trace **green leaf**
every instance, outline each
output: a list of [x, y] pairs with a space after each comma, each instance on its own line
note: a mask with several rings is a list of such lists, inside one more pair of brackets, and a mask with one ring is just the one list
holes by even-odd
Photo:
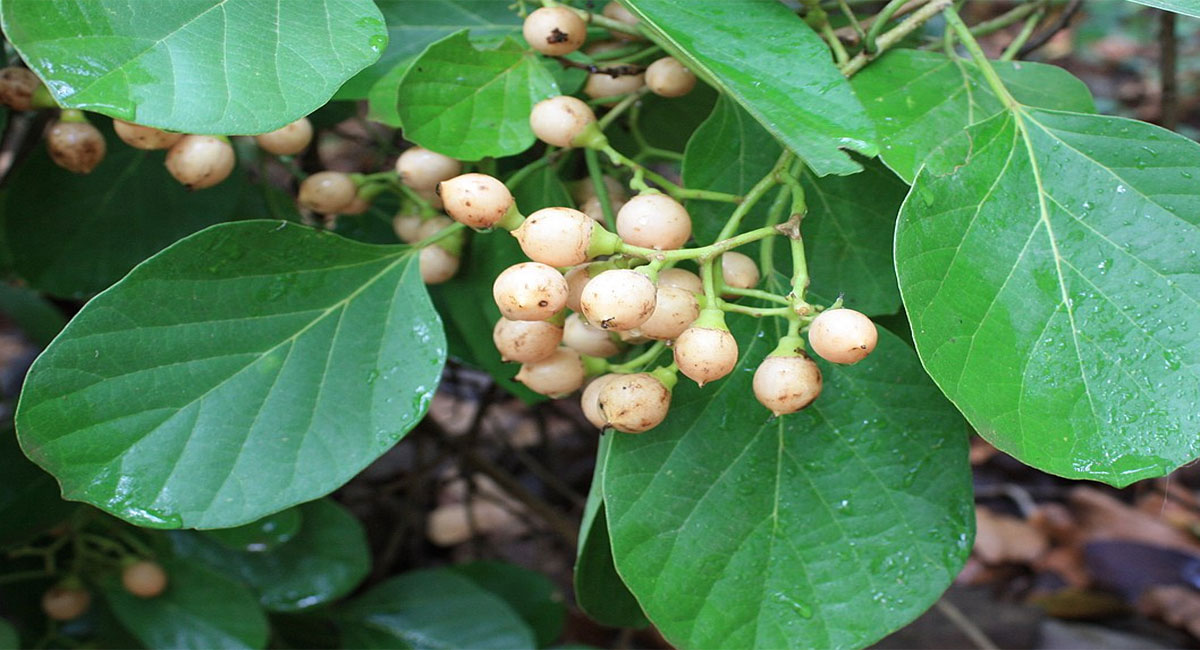
[[499, 597], [449, 569], [434, 569], [407, 573], [383, 583], [344, 607], [341, 616], [344, 647], [365, 648], [411, 648], [415, 650], [448, 648], [513, 649], [525, 650], [535, 647], [535, 636], [517, 613]]
[[163, 166], [164, 152], [138, 150], [121, 143], [104, 123], [109, 154], [91, 174], [78, 176], [56, 166], [40, 146], [13, 174], [2, 213], [4, 236], [12, 255], [14, 270], [36, 289], [61, 297], [84, 298], [110, 286], [137, 264], [181, 238], [216, 223], [232, 219], [242, 195], [249, 191], [244, 175], [237, 170], [230, 179], [210, 189], [191, 192], [172, 178]]
[[123, 588], [117, 575], [113, 574], [101, 584], [103, 594], [114, 614], [132, 634], [149, 648], [170, 648], [206, 650], [225, 649], [233, 650], [265, 648], [269, 628], [266, 617], [249, 591], [242, 584], [189, 562], [168, 561], [163, 563], [169, 577], [168, 587], [161, 596], [146, 599], [132, 595]]
[[805, 161], [818, 176], [854, 173], [861, 168], [841, 149], [845, 147], [870, 157], [879, 153], [874, 128], [847, 81], [833, 64], [826, 43], [785, 4], [769, 0], [628, 0], [625, 4], [666, 41], [673, 52], [681, 56], [693, 71], [732, 97], [768, 130]]
[[[897, 215], [909, 187], [876, 160], [862, 161], [864, 172], [851, 176], [815, 178], [806, 174], [802, 180], [809, 211], [801, 224], [812, 283], [809, 294], [827, 304], [843, 294], [846, 306], [870, 315], [892, 314], [899, 310], [901, 303], [893, 266], [893, 236]], [[790, 269], [789, 246], [782, 240], [775, 245], [777, 259], [788, 259], [778, 267]]]
[[0, 483], [0, 548], [24, 541], [64, 520], [78, 506], [62, 500], [57, 483], [54, 478], [29, 461], [22, 452], [10, 424], [0, 425], [0, 475], [6, 477]]
[[226, 548], [241, 552], [258, 553], [271, 550], [292, 539], [299, 533], [302, 520], [299, 507], [294, 507], [272, 514], [243, 526], [203, 531], [201, 534]]
[[36, 292], [23, 287], [0, 283], [0, 312], [16, 324], [28, 339], [39, 346], [45, 346], [59, 333], [66, 323], [66, 319], [58, 308]]
[[[972, 62], [935, 53], [912, 50], [895, 50], [869, 65], [852, 79], [852, 85], [875, 124], [883, 149], [879, 157], [910, 185], [922, 162], [946, 138], [1001, 111], [1004, 107], [984, 81], [978, 69]], [[1091, 94], [1082, 81], [1056, 66], [1027, 62], [993, 62], [994, 67], [1016, 99], [1031, 106], [1079, 112], [1096, 112]]]
[[1200, 17], [1200, 0], [1130, 0], [1133, 2], [1143, 5], [1194, 17]]
[[[782, 148], [773, 137], [744, 110], [726, 96], [722, 96], [717, 102], [709, 118], [697, 128], [687, 144], [682, 167], [682, 178], [685, 186], [735, 194], [744, 194], [771, 170], [782, 152]], [[734, 206], [710, 201], [692, 201], [686, 206], [692, 218], [694, 235], [697, 243], [706, 244], [713, 242], [734, 210]], [[771, 201], [763, 199], [746, 218], [746, 223], [762, 223]]]
[[537, 647], [547, 647], [562, 635], [566, 614], [563, 597], [554, 583], [544, 575], [512, 564], [494, 561], [478, 561], [468, 564], [452, 566], [451, 570], [471, 580], [477, 585], [503, 599], [526, 623], [536, 636]]
[[[373, 95], [385, 78], [395, 79], [390, 86], [390, 103], [394, 108], [396, 84], [412, 62], [428, 45], [458, 31], [468, 30], [474, 41], [497, 41], [520, 33], [522, 20], [512, 8], [511, 0], [375, 0], [386, 21], [389, 38], [387, 47], [376, 62], [347, 81], [337, 93], [335, 99], [354, 100], [363, 99]], [[371, 110], [374, 115], [376, 107], [373, 96]]]
[[152, 12], [126, 0], [91, 0], [83, 4], [70, 0], [5, 0], [0, 8], [3, 31], [30, 67], [44, 80], [60, 106], [99, 112], [110, 116], [173, 131], [216, 134], [251, 134], [274, 130], [324, 105], [345, 80], [378, 58], [388, 39], [383, 18], [371, 0], [316, 0], [269, 3], [252, 0], [175, 0], [155, 5]]
[[636, 600], [618, 574], [614, 564], [603, 498], [603, 474], [613, 435], [603, 435], [600, 439], [593, 476], [581, 524], [574, 578], [576, 600], [580, 608], [591, 618], [602, 624], [614, 627], [640, 628], [647, 625], [647, 620]]
[[183, 559], [203, 564], [231, 578], [249, 585], [265, 609], [276, 612], [292, 612], [330, 602], [347, 594], [366, 578], [371, 563], [370, 552], [362, 525], [346, 510], [328, 498], [301, 505], [302, 523], [298, 536], [268, 551], [256, 552], [235, 552], [199, 533], [187, 531], [173, 532], [170, 538], [175, 554]]
[[780, 333], [777, 321], [742, 319], [731, 322], [744, 355], [731, 376], [702, 390], [685, 380], [676, 387], [670, 416], [659, 428], [638, 436], [615, 434], [604, 475], [604, 494], [617, 569], [650, 618], [674, 646], [704, 648], [862, 648], [912, 620], [936, 600], [962, 566], [970, 549], [974, 517], [965, 425], [922, 372], [912, 349], [884, 330], [873, 356], [851, 367], [821, 363], [825, 390], [816, 402], [801, 413], [774, 418], [751, 397], [752, 370], [774, 346]]
[[420, 277], [416, 255], [407, 247], [365, 245], [287, 222], [249, 221], [216, 226], [181, 241], [139, 266], [122, 281], [87, 305], [31, 368], [17, 411], [17, 429], [28, 455], [60, 480], [67, 498], [85, 501], [136, 524], [154, 527], [232, 527], [333, 491], [396, 443], [421, 419], [436, 387], [445, 356], [445, 339]]
[[531, 146], [535, 139], [529, 123], [529, 115], [535, 102], [560, 94], [555, 80], [534, 54], [510, 38], [495, 49], [478, 50], [471, 43], [466, 32], [461, 31], [431, 45], [412, 65], [401, 81], [398, 92], [398, 112], [407, 139], [427, 148], [461, 160], [473, 160], [517, 154]]
[[11, 624], [0, 618], [0, 650], [18, 650], [20, 647], [20, 641], [16, 630]]
[[897, 270], [916, 345], [928, 372], [984, 438], [1026, 463], [1060, 476], [1098, 480], [1121, 486], [1143, 478], [1163, 475], [1200, 455], [1200, 341], [1193, 333], [1200, 329], [1200, 185], [1200, 145], [1159, 127], [1126, 119], [1021, 108], [978, 124], [930, 156], [901, 212], [896, 245]]

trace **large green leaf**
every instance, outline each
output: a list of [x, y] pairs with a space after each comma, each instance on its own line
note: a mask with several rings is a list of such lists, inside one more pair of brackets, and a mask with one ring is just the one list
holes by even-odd
[[303, 518], [300, 512], [300, 507], [294, 507], [274, 513], [256, 521], [236, 527], [206, 530], [202, 532], [203, 535], [228, 549], [244, 552], [258, 553], [271, 550], [292, 539], [299, 533]]
[[115, 616], [139, 640], [149, 648], [212, 650], [236, 650], [265, 648], [269, 628], [266, 617], [244, 585], [190, 562], [171, 561], [163, 563], [170, 579], [166, 591], [156, 598], [141, 598], [126, 591], [115, 573], [101, 584], [102, 591]]
[[[873, 62], [853, 78], [852, 85], [875, 124], [882, 146], [881, 159], [905, 181], [911, 183], [921, 163], [943, 141], [969, 125], [1000, 112], [1004, 107], [984, 81], [978, 69], [972, 62], [935, 53], [912, 50], [896, 50]], [[1031, 106], [1080, 112], [1095, 112], [1094, 102], [1087, 87], [1064, 69], [1049, 65], [1027, 62], [994, 62], [996, 70], [1017, 99]]]
[[430, 149], [465, 161], [516, 154], [530, 147], [535, 139], [528, 120], [532, 107], [537, 101], [560, 94], [557, 83], [535, 55], [510, 38], [495, 49], [479, 50], [472, 45], [465, 30], [430, 45], [405, 73], [398, 90], [398, 113], [407, 139]]
[[336, 95], [336, 99], [363, 99], [376, 91], [375, 85], [387, 77], [395, 80], [390, 84], [391, 104], [395, 104], [396, 83], [414, 59], [430, 44], [453, 33], [466, 29], [475, 40], [491, 40], [519, 34], [522, 21], [509, 0], [375, 0], [386, 21], [389, 38], [388, 46], [377, 62], [360, 72], [344, 84]]
[[884, 330], [870, 358], [850, 367], [821, 363], [825, 389], [817, 401], [801, 413], [775, 418], [751, 397], [752, 370], [775, 345], [779, 323], [742, 319], [732, 322], [744, 356], [730, 377], [700, 390], [685, 380], [676, 388], [670, 416], [661, 427], [637, 436], [615, 434], [604, 475], [604, 492], [616, 567], [651, 619], [675, 646], [702, 648], [824, 648], [863, 647], [912, 620], [936, 600], [962, 566], [970, 549], [974, 517], [964, 422], [923, 373], [911, 348]]
[[370, 569], [370, 552], [362, 525], [349, 513], [331, 500], [323, 499], [300, 506], [302, 524], [297, 537], [268, 551], [256, 552], [233, 551], [197, 532], [179, 531], [171, 534], [172, 547], [177, 556], [204, 564], [217, 571], [249, 585], [256, 594], [261, 605], [269, 611], [297, 611], [332, 601], [350, 592], [365, 578]]
[[1200, 0], [1130, 0], [1133, 2], [1147, 6], [1178, 13], [1194, 17], [1200, 17]]
[[20, 647], [20, 641], [16, 629], [4, 619], [0, 619], [0, 650], [18, 650]]
[[1001, 449], [1038, 468], [1061, 476], [1099, 480], [1118, 485], [1164, 474], [1200, 455], [1200, 304], [1200, 146], [1176, 134], [1145, 123], [1109, 117], [1021, 108], [992, 117], [947, 144], [929, 158], [901, 212], [896, 241], [897, 271], [917, 347], [928, 372], [983, 436]]
[[561, 636], [566, 617], [566, 611], [562, 596], [554, 582], [543, 574], [508, 563], [493, 561], [478, 561], [473, 563], [453, 566], [451, 570], [471, 580], [477, 585], [501, 598], [522, 618], [533, 632], [539, 648], [548, 646]]
[[240, 171], [220, 185], [202, 191], [190, 191], [173, 179], [163, 166], [164, 152], [136, 150], [119, 142], [105, 124], [109, 155], [90, 175], [75, 175], [56, 166], [41, 147], [14, 171], [2, 214], [4, 235], [11, 252], [14, 270], [34, 288], [62, 297], [84, 298], [110, 286], [138, 263], [181, 238], [216, 223], [233, 219], [241, 196], [250, 189]]
[[376, 60], [388, 41], [383, 16], [370, 0], [312, 0], [270, 3], [257, 0], [174, 0], [147, 5], [123, 0], [5, 0], [0, 7], [4, 33], [62, 106], [89, 110], [159, 128], [193, 133], [244, 134], [271, 131], [324, 105], [347, 78]]
[[624, 0], [628, 6], [701, 76], [730, 95], [766, 128], [807, 163], [817, 175], [854, 173], [860, 169], [842, 147], [873, 157], [877, 152], [874, 128], [847, 81], [832, 63], [827, 46], [790, 8], [775, 0]]
[[60, 480], [67, 498], [86, 501], [127, 520], [151, 527], [228, 527], [250, 522], [270, 513], [331, 492], [396, 443], [422, 417], [437, 385], [445, 356], [445, 339], [418, 272], [417, 256], [407, 247], [365, 245], [287, 222], [249, 221], [216, 226], [183, 240], [138, 267], [121, 282], [89, 303], [33, 365], [17, 410], [17, 428], [26, 453]]
[[54, 478], [29, 461], [22, 453], [10, 424], [0, 425], [0, 476], [5, 477], [0, 483], [0, 548], [24, 541], [65, 519], [78, 505], [61, 500], [57, 483]]
[[37, 292], [24, 287], [4, 283], [0, 283], [0, 313], [10, 319], [30, 341], [40, 346], [45, 346], [59, 333], [66, 323], [63, 313], [53, 304]]
[[534, 635], [522, 619], [504, 600], [450, 569], [434, 569], [407, 573], [383, 583], [344, 607], [340, 616], [344, 647], [363, 648], [407, 648], [415, 650], [451, 648], [510, 649], [526, 650], [536, 647]]

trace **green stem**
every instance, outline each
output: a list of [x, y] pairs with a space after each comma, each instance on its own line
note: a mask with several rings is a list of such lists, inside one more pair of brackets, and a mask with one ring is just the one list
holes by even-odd
[[553, 147], [548, 147], [546, 154], [542, 157], [526, 165], [515, 172], [504, 182], [510, 189], [518, 186], [530, 175], [542, 169], [550, 164], [553, 151]]
[[597, 122], [598, 127], [602, 130], [606, 129], [608, 126], [633, 105], [641, 99], [650, 90], [644, 86], [634, 92], [628, 94], [602, 117]]
[[1000, 61], [1012, 61], [1024, 45], [1032, 35], [1036, 27], [1044, 16], [1044, 8], [1028, 17], [1019, 33], [1004, 51], [999, 58]]
[[1002, 101], [1009, 110], [1016, 110], [1019, 105], [1005, 86], [967, 26], [953, 7], [946, 7], [945, 12], [945, 18], [948, 24], [954, 31], [982, 73], [989, 86]]
[[866, 37], [865, 32], [857, 17], [845, 0], [836, 0], [841, 11], [858, 37], [859, 42], [863, 42]]
[[895, 45], [926, 22], [952, 5], [952, 0], [933, 0], [910, 15], [897, 26], [879, 36], [876, 41], [877, 52], [871, 54], [865, 50], [861, 52], [844, 64], [838, 67], [844, 76], [849, 77], [858, 72], [881, 53]]
[[622, 373], [637, 372], [654, 361], [659, 355], [665, 347], [664, 341], [658, 341], [636, 357], [622, 363], [609, 365], [609, 371], [612, 372]]
[[766, 226], [747, 231], [736, 236], [723, 239], [706, 246], [687, 249], [659, 250], [623, 244], [618, 248], [617, 252], [650, 260], [658, 260], [675, 261], [689, 259], [695, 259], [705, 262], [710, 260], [722, 253], [769, 236], [781, 234], [772, 226]]
[[1044, 11], [1044, 4], [1040, 2], [1028, 2], [1020, 5], [992, 19], [978, 23], [969, 30], [976, 37], [988, 35], [1001, 30], [1015, 23], [1036, 12]]
[[757, 317], [772, 316], [786, 316], [793, 313], [791, 306], [762, 308], [746, 306], [722, 301], [719, 304], [721, 310], [728, 312], [749, 315]]
[[598, 149], [607, 155], [614, 164], [627, 167], [633, 170], [636, 178], [644, 176], [660, 186], [668, 194], [677, 200], [697, 199], [721, 202], [740, 203], [744, 197], [722, 192], [684, 188], [647, 168], [622, 154], [609, 145], [606, 144]]
[[790, 242], [793, 268], [792, 291], [797, 305], [807, 304], [805, 300], [805, 295], [810, 282], [803, 240], [799, 238], [792, 238]]
[[421, 196], [414, 190], [401, 182], [397, 181], [387, 184], [390, 188], [397, 191], [417, 206], [422, 217], [431, 217], [438, 213], [431, 203]]
[[793, 154], [786, 149], [779, 157], [770, 171], [755, 184], [747, 193], [742, 201], [735, 209], [716, 238], [722, 240], [730, 238], [738, 229], [744, 217], [770, 189], [780, 183], [781, 172], [792, 162]]
[[714, 268], [717, 264], [713, 258], [708, 258], [703, 261], [700, 266], [701, 277], [704, 290], [704, 306], [706, 307], [719, 304], [717, 295], [716, 274]]
[[29, 571], [17, 572], [0, 575], [0, 584], [5, 584], [48, 577], [53, 575], [53, 573], [45, 570], [31, 570]]
[[603, 214], [605, 222], [609, 231], [616, 232], [615, 216], [612, 207], [611, 198], [604, 180], [597, 152], [593, 149], [585, 149], [584, 151], [587, 169]]
[[434, 244], [464, 229], [464, 225], [456, 222], [432, 235], [423, 240], [413, 243], [410, 247], [418, 249]]
[[[768, 279], [769, 283], [774, 276], [774, 246], [777, 239], [772, 237], [762, 239], [760, 246], [760, 265], [763, 277]], [[768, 212], [766, 226], [776, 226], [781, 220], [786, 203], [792, 192], [791, 186], [785, 184], [778, 193]]]
[[881, 33], [886, 25], [899, 8], [908, 2], [908, 0], [890, 0], [886, 6], [875, 16], [863, 42], [865, 51], [872, 54], [878, 53], [878, 46], [876, 40]]
[[640, 128], [640, 118], [643, 104], [639, 102], [634, 105], [630, 111], [628, 125], [635, 142], [640, 147], [640, 152], [637, 157], [650, 156], [680, 162], [685, 158], [682, 154], [653, 146], [646, 139]]
[[[791, 304], [786, 298], [767, 291], [755, 289], [745, 289], [730, 287], [724, 287], [722, 291], [724, 294], [740, 296], [759, 299], [768, 302], [786, 304]], [[771, 238], [763, 241], [773, 241], [773, 238]]]

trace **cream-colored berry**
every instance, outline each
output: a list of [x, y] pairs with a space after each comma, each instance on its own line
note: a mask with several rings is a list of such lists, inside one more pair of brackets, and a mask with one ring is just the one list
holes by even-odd
[[344, 215], [359, 215], [365, 213], [371, 206], [371, 201], [364, 197], [360, 191], [349, 204], [340, 210], [339, 214]]
[[435, 244], [421, 248], [419, 255], [419, 267], [423, 282], [430, 285], [438, 284], [448, 281], [457, 273], [461, 263], [460, 257]]
[[839, 364], [854, 364], [868, 356], [877, 344], [878, 334], [875, 324], [866, 316], [854, 310], [843, 308], [828, 310], [818, 315], [809, 326], [808, 339], [813, 350], [824, 359]]
[[[588, 198], [580, 205], [579, 210], [600, 224], [604, 224], [606, 221], [602, 206], [599, 197], [593, 196]], [[610, 197], [610, 207], [615, 215], [625, 205], [624, 201]]]
[[397, 214], [393, 219], [393, 229], [398, 239], [403, 242], [408, 243], [419, 241], [418, 234], [422, 225], [423, 221], [421, 217], [417, 215], [403, 214]]
[[738, 345], [731, 333], [725, 330], [712, 328], [690, 327], [677, 338], [674, 345], [674, 359], [681, 373], [697, 382], [700, 386], [728, 375], [736, 365], [738, 360]]
[[582, 312], [590, 323], [606, 330], [629, 330], [637, 327], [646, 321], [654, 312], [656, 297], [656, 287], [647, 276], [630, 269], [615, 269], [605, 271], [590, 280], [584, 288], [580, 300]]
[[610, 332], [595, 327], [586, 322], [580, 314], [574, 313], [568, 316], [564, 324], [562, 340], [563, 344], [585, 355], [600, 358], [610, 357], [620, 352], [622, 348], [612, 337]]
[[570, 9], [563, 7], [544, 7], [531, 12], [526, 18], [523, 25], [523, 36], [530, 46], [541, 53], [551, 56], [561, 56], [578, 50], [586, 40], [587, 28], [585, 21]]
[[549, 207], [530, 214], [520, 226], [511, 232], [519, 242], [523, 252], [532, 260], [556, 267], [573, 266], [588, 261], [588, 254], [595, 222], [584, 213], [570, 208], [560, 207]]
[[690, 93], [695, 87], [697, 80], [695, 74], [673, 57], [664, 57], [653, 62], [647, 69], [645, 75], [645, 82], [651, 92], [664, 97], [679, 97]]
[[657, 290], [656, 305], [651, 317], [636, 328], [640, 333], [654, 340], [674, 340], [686, 330], [699, 315], [699, 305], [695, 294], [687, 289], [665, 286], [660, 284]]
[[493, 286], [493, 297], [503, 316], [512, 320], [546, 320], [565, 307], [568, 290], [566, 281], [560, 273], [552, 267], [536, 262], [518, 263], [506, 269], [496, 279]]
[[322, 171], [309, 176], [300, 184], [298, 196], [299, 202], [305, 208], [321, 214], [335, 214], [352, 203], [357, 195], [357, 186], [349, 175], [341, 172], [333, 171]]
[[143, 150], [155, 150], [168, 149], [184, 137], [184, 134], [165, 131], [152, 127], [135, 124], [114, 118], [113, 123], [114, 131], [121, 140], [132, 147]]
[[416, 232], [416, 241], [420, 241], [426, 239], [435, 235], [454, 224], [454, 221], [444, 216], [436, 216], [423, 221], [419, 226]]
[[404, 184], [418, 191], [430, 191], [435, 189], [439, 183], [449, 180], [461, 174], [462, 166], [458, 160], [421, 147], [411, 147], [400, 154], [396, 162], [395, 169]]
[[236, 161], [234, 150], [227, 140], [212, 136], [202, 135], [186, 135], [168, 149], [165, 161], [166, 167], [174, 178], [190, 189], [196, 190], [211, 187], [225, 180], [233, 171]]
[[806, 356], [789, 356], [785, 357], [769, 356], [756, 369], [753, 379], [753, 391], [758, 401], [776, 416], [796, 412], [808, 406], [819, 396], [822, 386], [822, 376], [817, 364]]
[[530, 115], [530, 125], [537, 138], [549, 144], [565, 148], [574, 146], [576, 138], [586, 130], [588, 126], [596, 121], [596, 117], [592, 109], [582, 101], [572, 96], [558, 96], [541, 101], [534, 106]]
[[303, 152], [311, 143], [313, 136], [313, 126], [307, 117], [302, 117], [276, 130], [255, 136], [255, 140], [258, 146], [264, 150], [275, 155], [290, 156]]
[[14, 110], [21, 111], [27, 111], [32, 110], [32, 95], [41, 84], [40, 79], [31, 70], [21, 67], [10, 66], [0, 69], [0, 103]]
[[729, 251], [721, 255], [721, 265], [723, 281], [726, 286], [742, 289], [750, 289], [756, 287], [760, 279], [760, 272], [758, 266], [753, 259], [741, 253], [734, 251]]
[[[637, 17], [623, 6], [614, 0], [605, 6], [602, 12], [604, 16], [632, 27], [638, 25], [640, 21]], [[618, 31], [612, 30], [613, 37], [620, 40], [636, 40], [640, 38], [639, 36]]]
[[[637, 91], [645, 84], [645, 76], [639, 67], [631, 64], [615, 62], [611, 63], [606, 62], [601, 70], [589, 74], [583, 90], [586, 95], [594, 99], [624, 96]], [[616, 103], [620, 99], [614, 99], [607, 104]]]
[[615, 374], [605, 374], [591, 381], [583, 390], [580, 401], [582, 411], [586, 419], [597, 428], [603, 428], [607, 426], [607, 420], [600, 407], [599, 396], [604, 387], [610, 382], [620, 376]]
[[688, 270], [673, 267], [660, 271], [658, 277], [658, 283], [660, 287], [675, 287], [684, 289], [696, 294], [704, 294], [702, 279], [698, 275]]
[[77, 174], [88, 174], [104, 159], [106, 151], [106, 143], [104, 137], [96, 127], [86, 122], [57, 122], [48, 131], [46, 137], [46, 146], [51, 159], [60, 167]]
[[592, 276], [590, 272], [590, 264], [582, 264], [573, 268], [564, 275], [565, 279], [568, 285], [567, 307], [573, 311], [580, 312], [581, 308], [580, 301], [584, 287], [590, 280]]
[[[573, 199], [577, 205], [581, 205], [596, 196], [595, 186], [589, 177], [572, 182], [569, 186], [569, 190]], [[602, 182], [609, 196], [611, 201], [624, 201], [627, 197], [627, 190], [618, 180], [610, 176], [602, 176]]]
[[91, 594], [82, 588], [61, 586], [51, 588], [43, 594], [41, 604], [43, 611], [49, 619], [60, 621], [67, 621], [77, 619], [89, 610], [91, 602]]
[[609, 426], [624, 433], [641, 433], [649, 430], [660, 424], [666, 417], [670, 409], [671, 392], [659, 379], [648, 373], [635, 373], [637, 374], [618, 375], [616, 379], [606, 383], [599, 392], [598, 401], [603, 415]]
[[155, 562], [147, 560], [140, 560], [132, 563], [124, 567], [121, 574], [122, 585], [130, 593], [141, 598], [153, 598], [162, 594], [166, 589], [168, 582], [168, 576], [162, 566]]
[[502, 317], [496, 324], [493, 330], [493, 341], [503, 360], [507, 362], [529, 363], [542, 360], [554, 353], [564, 338], [564, 328], [547, 321], [523, 321], [511, 320]]
[[690, 216], [682, 204], [665, 194], [652, 193], [638, 195], [626, 202], [617, 215], [616, 220], [617, 233], [627, 244], [660, 250], [668, 250], [677, 249], [684, 245], [691, 236], [692, 225]]
[[579, 353], [569, 348], [561, 347], [541, 361], [523, 364], [514, 378], [536, 393], [552, 397], [564, 396], [580, 388], [585, 378], [585, 371]]
[[437, 186], [437, 191], [442, 200], [445, 212], [457, 221], [472, 228], [485, 229], [495, 226], [506, 214], [514, 202], [511, 192], [501, 181], [489, 175], [476, 173], [468, 173], [440, 182]]

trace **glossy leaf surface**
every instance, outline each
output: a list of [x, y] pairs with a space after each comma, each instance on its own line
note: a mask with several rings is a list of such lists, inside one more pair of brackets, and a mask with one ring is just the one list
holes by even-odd
[[250, 586], [265, 610], [281, 612], [298, 611], [332, 601], [352, 591], [366, 576], [370, 568], [370, 552], [362, 525], [346, 510], [331, 500], [323, 499], [299, 506], [303, 522], [296, 538], [268, 551], [258, 552], [235, 552], [197, 532], [183, 531], [173, 533], [170, 539], [176, 556], [198, 562]]
[[51, 476], [28, 460], [19, 447], [10, 423], [0, 428], [0, 476], [6, 477], [0, 483], [0, 548], [25, 540], [64, 520], [78, 505], [61, 500], [57, 482]]
[[[851, 79], [853, 87], [876, 126], [882, 148], [880, 158], [906, 182], [911, 183], [921, 163], [943, 141], [969, 125], [983, 120], [1001, 111], [1003, 106], [984, 81], [978, 69], [971, 61], [950, 58], [938, 53], [912, 50], [895, 50], [869, 65]], [[992, 62], [995, 69], [1016, 99], [1031, 106], [1080, 112], [1095, 112], [1090, 92], [1083, 82], [1060, 67], [1030, 62]]]
[[546, 647], [559, 638], [563, 631], [566, 615], [563, 597], [554, 583], [543, 574], [508, 563], [495, 561], [478, 561], [451, 567], [453, 571], [471, 580], [477, 585], [501, 598], [526, 622], [536, 637], [537, 647]]
[[343, 643], [346, 647], [367, 648], [411, 648], [415, 650], [446, 648], [513, 649], [527, 650], [536, 646], [534, 634], [515, 611], [499, 597], [449, 569], [435, 569], [411, 572], [389, 580], [348, 604], [341, 612]]
[[783, 4], [772, 0], [692, 0], [683, 3], [670, 0], [628, 0], [627, 5], [651, 28], [658, 32], [698, 75], [729, 94], [777, 138], [803, 159], [817, 175], [854, 173], [860, 168], [842, 148], [872, 156], [877, 153], [874, 128], [845, 78], [833, 64], [827, 47], [816, 33]]
[[231, 134], [260, 133], [276, 129], [322, 106], [348, 78], [377, 59], [388, 42], [383, 17], [371, 0], [312, 0], [270, 3], [253, 0], [174, 0], [147, 4], [125, 0], [92, 0], [83, 4], [69, 0], [6, 0], [0, 7], [5, 34], [63, 107], [84, 109], [159, 128], [190, 133]]
[[1200, 1], [1196, 0], [1131, 0], [1132, 2], [1159, 9], [1179, 13], [1187, 16], [1200, 17]]
[[477, 160], [490, 156], [504, 156], [519, 153], [533, 145], [534, 136], [529, 123], [529, 114], [535, 102], [560, 94], [553, 77], [534, 55], [511, 38], [494, 49], [476, 50], [464, 30], [429, 46], [412, 65], [401, 81], [398, 92], [398, 115], [403, 125], [406, 138], [424, 147], [461, 160]]
[[86, 501], [129, 521], [152, 527], [225, 527], [239, 525], [331, 492], [396, 443], [423, 415], [439, 379], [445, 356], [445, 341], [410, 248], [361, 244], [286, 222], [250, 221], [212, 227], [176, 244], [150, 260], [84, 308], [32, 367], [18, 407], [17, 428], [27, 454], [62, 481], [67, 498]]
[[235, 650], [264, 648], [267, 642], [268, 628], [267, 618], [244, 585], [190, 562], [168, 562], [163, 564], [169, 580], [166, 591], [154, 598], [142, 598], [131, 594], [124, 589], [117, 575], [112, 575], [101, 584], [104, 596], [113, 613], [129, 632], [149, 648], [173, 648], [203, 650]]
[[974, 519], [965, 424], [921, 370], [912, 349], [884, 330], [875, 353], [855, 366], [821, 364], [825, 388], [816, 402], [801, 413], [775, 418], [750, 397], [753, 369], [773, 347], [780, 333], [773, 322], [736, 319], [731, 324], [744, 356], [730, 376], [701, 390], [685, 379], [677, 386], [667, 422], [645, 435], [614, 437], [604, 476], [604, 490], [616, 567], [653, 622], [676, 647], [844, 648], [864, 647], [915, 618], [940, 596], [963, 564], [970, 549]]
[[203, 531], [203, 535], [228, 549], [243, 552], [257, 553], [271, 550], [292, 539], [299, 533], [303, 518], [299, 506], [274, 513], [256, 521], [241, 526]]
[[1150, 124], [1115, 118], [1023, 108], [995, 116], [947, 143], [928, 160], [901, 212], [896, 245], [897, 269], [917, 348], [929, 373], [986, 439], [1029, 465], [1061, 476], [1098, 480], [1121, 486], [1142, 478], [1160, 476], [1200, 455], [1200, 338], [1200, 227], [1200, 145]]

